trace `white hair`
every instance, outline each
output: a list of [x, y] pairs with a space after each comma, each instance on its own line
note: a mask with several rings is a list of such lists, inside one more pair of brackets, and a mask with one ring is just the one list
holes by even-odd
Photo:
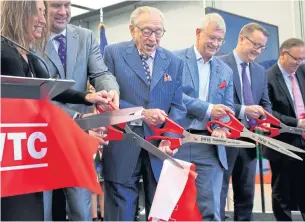
[[206, 14], [205, 16], [201, 18], [199, 24], [197, 28], [204, 30], [205, 30], [210, 23], [212, 23], [216, 25], [217, 29], [220, 29], [226, 32], [226, 25], [224, 19], [219, 14], [215, 13], [208, 13], [210, 14]]
[[144, 13], [148, 13], [150, 14], [155, 13], [159, 14], [162, 21], [162, 25], [164, 25], [164, 16], [162, 12], [158, 9], [153, 7], [147, 6], [141, 6], [143, 7], [139, 7], [135, 9], [132, 13], [130, 17], [130, 23], [133, 25], [137, 25], [137, 21], [139, 16]]

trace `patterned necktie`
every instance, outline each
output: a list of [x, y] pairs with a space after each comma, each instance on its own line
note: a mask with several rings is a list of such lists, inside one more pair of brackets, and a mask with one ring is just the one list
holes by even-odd
[[[249, 105], [255, 105], [252, 92], [251, 87], [251, 85], [249, 79], [247, 75], [246, 69], [248, 65], [247, 63], [241, 63], [242, 69], [242, 79], [243, 91], [244, 105], [248, 106]], [[248, 122], [250, 127], [254, 126], [256, 123], [254, 119], [248, 118]]]
[[66, 44], [66, 38], [65, 36], [61, 34], [61, 35], [56, 36], [54, 39], [58, 42], [59, 42], [58, 54], [62, 63], [62, 64], [64, 68], [65, 73], [66, 71], [66, 47], [67, 49]]
[[294, 73], [290, 73], [289, 76], [291, 80], [292, 84], [292, 89], [294, 100], [295, 105], [295, 109], [297, 116], [298, 119], [300, 119], [304, 118], [305, 111], [303, 99], [302, 95], [300, 91], [299, 87], [297, 87], [297, 82]]
[[148, 83], [149, 86], [151, 83], [151, 78], [150, 74], [151, 74], [149, 67], [149, 64], [148, 66], [147, 61], [150, 57], [151, 56], [146, 56], [142, 55], [140, 56], [142, 61], [142, 62], [146, 76]]

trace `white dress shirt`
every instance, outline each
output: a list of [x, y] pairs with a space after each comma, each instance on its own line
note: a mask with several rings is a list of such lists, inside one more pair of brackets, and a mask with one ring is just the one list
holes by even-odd
[[57, 53], [58, 53], [58, 51], [60, 43], [56, 40], [54, 38], [57, 36], [61, 35], [66, 36], [67, 30], [65, 29], [60, 33], [51, 33], [50, 38]]
[[[198, 69], [199, 85], [199, 99], [205, 101], [209, 100], [208, 99], [209, 92], [209, 88], [211, 69], [211, 64], [213, 57], [211, 57], [209, 61], [205, 62], [195, 45], [194, 46], [194, 52], [195, 52]], [[206, 129], [206, 122], [200, 121], [196, 119], [195, 118], [190, 127], [191, 129], [202, 130]], [[213, 104], [210, 104], [208, 108], [206, 113], [205, 118], [209, 119], [211, 114], [211, 111], [213, 107]]]

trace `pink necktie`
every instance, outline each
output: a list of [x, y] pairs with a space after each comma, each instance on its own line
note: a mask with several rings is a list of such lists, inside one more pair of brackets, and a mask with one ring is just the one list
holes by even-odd
[[294, 73], [290, 74], [289, 75], [291, 79], [292, 85], [292, 89], [294, 98], [296, 114], [297, 114], [297, 118], [300, 119], [305, 118], [305, 111], [303, 99], [302, 95], [300, 91], [299, 87], [297, 87], [297, 82]]

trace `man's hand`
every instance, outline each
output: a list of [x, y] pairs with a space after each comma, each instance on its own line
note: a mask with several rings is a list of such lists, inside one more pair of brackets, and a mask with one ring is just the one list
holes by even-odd
[[217, 128], [212, 132], [211, 136], [221, 138], [227, 138], [228, 131], [226, 129], [222, 128]]
[[162, 123], [165, 122], [165, 118], [168, 116], [163, 110], [157, 109], [147, 109], [143, 110], [142, 114], [144, 117], [143, 119], [147, 124], [152, 125], [157, 125]]
[[171, 147], [171, 142], [168, 140], [162, 140], [160, 143], [158, 148], [162, 151], [168, 154], [169, 155], [173, 155], [178, 151], [177, 149], [173, 150], [171, 150], [170, 145]]
[[261, 106], [257, 105], [253, 105], [249, 106], [246, 106], [245, 108], [245, 112], [246, 116], [251, 117], [253, 119], [257, 119], [261, 116], [265, 116], [265, 114], [264, 110]]
[[[109, 105], [109, 102], [113, 102], [118, 109], [119, 105], [119, 95], [117, 91], [115, 90], [111, 90], [108, 92], [107, 92], [104, 90], [103, 90], [96, 93], [99, 97], [102, 97], [102, 100], [99, 100], [99, 102], [95, 102], [99, 107], [100, 108], [104, 111], [112, 111], [113, 109], [113, 107]], [[90, 95], [89, 93], [88, 95]]]
[[118, 108], [119, 106], [119, 92], [115, 90], [110, 90], [109, 92], [108, 90], [108, 95], [107, 99], [108, 101], [112, 101]]
[[233, 114], [233, 111], [228, 107], [222, 104], [217, 104], [213, 106], [211, 113], [211, 117], [212, 117], [216, 119], [220, 119], [226, 116], [227, 114], [227, 112]]
[[299, 119], [298, 122], [298, 127], [304, 129], [305, 129], [305, 119]]
[[105, 90], [100, 91], [95, 93], [89, 93], [85, 96], [85, 100], [91, 103], [96, 104], [94, 103], [99, 104], [107, 104], [108, 102], [107, 98], [108, 94]]
[[98, 139], [99, 140], [99, 144], [102, 145], [108, 145], [109, 141], [102, 140], [107, 136], [107, 129], [104, 127], [99, 127], [101, 128], [97, 128], [89, 130], [89, 135]]

